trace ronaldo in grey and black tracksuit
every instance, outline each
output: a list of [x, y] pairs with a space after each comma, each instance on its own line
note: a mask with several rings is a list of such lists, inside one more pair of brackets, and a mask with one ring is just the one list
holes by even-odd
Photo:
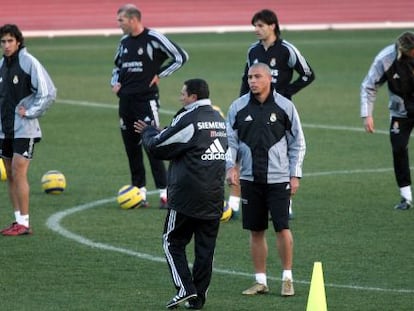
[[[282, 277], [282, 296], [294, 296], [292, 273], [293, 255], [293, 240], [289, 225], [289, 203], [291, 195], [295, 194], [299, 186], [299, 181], [302, 176], [302, 165], [306, 149], [306, 144], [299, 116], [293, 102], [278, 93], [272, 88], [270, 67], [263, 63], [256, 63], [249, 68], [248, 77], [250, 92], [233, 101], [229, 109], [227, 117], [227, 129], [229, 146], [226, 161], [226, 179], [231, 186], [240, 183], [242, 199], [242, 223], [244, 229], [250, 230], [250, 246], [255, 272], [256, 285], [242, 292], [245, 296], [268, 292], [266, 270], [266, 261], [268, 250], [265, 233], [268, 227], [268, 215], [271, 214], [274, 229], [276, 233], [278, 252], [280, 256], [283, 268]], [[240, 163], [240, 174], [237, 173], [236, 162]]]
[[[160, 132], [154, 126], [146, 126], [145, 122], [140, 122], [143, 127], [142, 135], [144, 146], [154, 157], [170, 161], [168, 172], [168, 202], [169, 210], [166, 218], [163, 237], [163, 247], [177, 293], [175, 297], [167, 304], [167, 308], [172, 308], [184, 301], [190, 299], [189, 303], [198, 309], [205, 304], [207, 290], [211, 280], [213, 258], [220, 220], [223, 209], [224, 191], [225, 157], [227, 146], [226, 124], [220, 113], [213, 108], [210, 101], [207, 83], [201, 79], [189, 79], [184, 84], [180, 98], [184, 106], [174, 117], [170, 126]], [[195, 257], [192, 273], [189, 269], [186, 254], [186, 247], [191, 240], [194, 235]]]

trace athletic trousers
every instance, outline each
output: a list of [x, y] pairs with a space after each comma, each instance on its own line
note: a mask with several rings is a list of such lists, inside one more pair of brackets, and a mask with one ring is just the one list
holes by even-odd
[[[158, 109], [159, 104], [158, 104], [157, 100], [141, 100], [138, 95], [130, 95], [126, 96], [120, 97], [119, 106], [120, 125], [122, 138], [128, 158], [132, 185], [136, 186], [140, 188], [146, 186], [146, 173], [143, 155], [142, 139], [141, 134], [135, 132], [134, 126], [134, 122], [140, 119], [150, 123], [154, 122], [156, 126], [159, 126]], [[162, 160], [155, 159], [152, 155], [147, 153], [148, 158], [156, 188], [161, 189], [165, 189], [167, 186], [167, 174], [163, 159]]]
[[[214, 252], [220, 223], [220, 219], [207, 220], [190, 217], [169, 209], [165, 222], [163, 238], [163, 247], [174, 285], [177, 290], [177, 294], [181, 297], [187, 296], [196, 293], [200, 298], [205, 299], [212, 275], [212, 269]], [[194, 235], [194, 262], [191, 274], [186, 253], [186, 247], [190, 242]]]
[[[143, 148], [141, 142], [141, 134], [134, 132], [130, 129], [122, 130], [121, 131], [124, 144], [128, 159], [131, 176], [131, 181], [132, 185], [139, 187], [138, 188], [146, 186], [146, 173], [143, 155]], [[151, 154], [147, 153], [147, 155], [150, 165], [155, 185], [157, 189], [165, 189], [167, 185], [167, 175], [165, 166], [163, 160], [159, 160], [154, 158]]]
[[402, 118], [392, 117], [390, 125], [390, 140], [392, 148], [393, 161], [395, 176], [397, 183], [399, 187], [403, 187], [411, 185], [411, 178], [409, 161], [409, 157], [408, 146], [410, 135], [413, 129], [414, 125], [414, 118]]

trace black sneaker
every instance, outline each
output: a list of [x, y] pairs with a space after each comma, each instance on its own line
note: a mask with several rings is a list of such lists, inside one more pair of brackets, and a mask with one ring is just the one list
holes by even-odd
[[412, 207], [412, 202], [407, 200], [408, 199], [402, 198], [399, 204], [397, 204], [394, 208], [398, 210], [407, 210]]
[[204, 304], [201, 298], [199, 297], [194, 297], [196, 298], [192, 298], [185, 302], [185, 305], [184, 305], [186, 309], [196, 310], [200, 310], [202, 309]]
[[178, 295], [177, 295], [170, 300], [166, 305], [167, 310], [168, 309], [172, 309], [176, 308], [179, 304], [188, 300], [192, 298], [197, 297], [197, 294], [190, 294], [182, 297]]

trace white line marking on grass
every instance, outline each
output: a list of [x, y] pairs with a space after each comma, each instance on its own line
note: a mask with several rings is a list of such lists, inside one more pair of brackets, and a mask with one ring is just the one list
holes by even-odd
[[[46, 224], [50, 229], [67, 238], [88, 246], [95, 248], [122, 253], [155, 262], [165, 262], [164, 258], [151, 255], [113, 246], [99, 242], [95, 242], [80, 235], [73, 233], [66, 229], [60, 224], [61, 220], [70, 215], [103, 205], [107, 203], [116, 201], [115, 197], [92, 202], [77, 206], [54, 214], [49, 217]], [[319, 172], [304, 174], [305, 177], [313, 177], [333, 175], [339, 175], [369, 173], [380, 173], [392, 171], [391, 168], [382, 168], [377, 169], [365, 169], [329, 171], [325, 172]], [[390, 289], [374, 287], [366, 287], [354, 285], [345, 285], [330, 283], [325, 283], [326, 287], [344, 288], [346, 289], [372, 291], [406, 293], [414, 293], [414, 289]], [[117, 105], [93, 102], [59, 99], [57, 101], [64, 104], [111, 109], [118, 109]], [[364, 132], [363, 128], [309, 124], [303, 124], [303, 127], [312, 128], [346, 131]], [[254, 274], [230, 270], [214, 268], [215, 272], [223, 274], [247, 277], [251, 278]], [[160, 109], [160, 113], [170, 115], [174, 115], [175, 111]], [[309, 281], [298, 280], [294, 279], [296, 283], [305, 284], [310, 284]], [[388, 131], [381, 130], [377, 130], [376, 133], [384, 134], [388, 134]], [[270, 280], [279, 280], [281, 278], [269, 277]], [[150, 195], [155, 194], [155, 191], [152, 191], [147, 193]]]
[[[365, 132], [365, 129], [361, 127], [357, 127], [339, 126], [326, 125], [310, 124], [304, 123], [301, 125], [305, 128], [309, 128], [326, 129], [335, 130], [346, 131]], [[385, 130], [375, 130], [375, 133], [382, 134], [389, 134], [389, 131]]]
[[[107, 103], [92, 102], [88, 101], [82, 101], [66, 99], [57, 99], [56, 101], [64, 104], [81, 106], [101, 108], [114, 109], [118, 109], [118, 105], [111, 104]], [[349, 131], [362, 132], [366, 131], [361, 127], [336, 126], [330, 125], [326, 125], [310, 124], [304, 123], [301, 125], [305, 128], [309, 128], [326, 129], [332, 130]], [[175, 115], [176, 111], [167, 110], [167, 109], [160, 108], [159, 112], [162, 114], [171, 115]], [[376, 130], [375, 133], [384, 134], [390, 133], [386, 130]]]
[[164, 262], [163, 258], [156, 257], [146, 254], [132, 251], [127, 249], [116, 247], [106, 244], [98, 242], [95, 242], [80, 235], [73, 233], [66, 229], [60, 224], [61, 220], [70, 215], [103, 205], [110, 202], [116, 201], [115, 197], [112, 198], [104, 199], [92, 202], [62, 211], [54, 214], [49, 217], [46, 223], [47, 227], [61, 235], [67, 238], [75, 241], [82, 244], [95, 248], [111, 251], [122, 253], [140, 258], [145, 259], [152, 261]]
[[[412, 22], [388, 21], [383, 22], [371, 22], [349, 23], [329, 23], [307, 24], [283, 24], [281, 27], [282, 30], [300, 31], [307, 30], [326, 30], [359, 29], [384, 29], [405, 28], [409, 29], [414, 27]], [[65, 36], [83, 36], [100, 35], [104, 36], [117, 35], [121, 35], [119, 28], [105, 28], [103, 29], [79, 29], [57, 30], [33, 30], [25, 32], [25, 37], [51, 37], [49, 38]], [[159, 27], [156, 29], [162, 33], [212, 33], [241, 32], [251, 32], [251, 26], [241, 25], [229, 25], [227, 26], [196, 26], [174, 27]]]
[[314, 177], [321, 176], [338, 175], [357, 174], [361, 174], [361, 173], [365, 174], [370, 173], [381, 173], [393, 171], [393, 169], [391, 168], [380, 168], [376, 169], [365, 169], [345, 170], [331, 171], [323, 172], [307, 173], [303, 173], [304, 177]]
[[[117, 247], [99, 242], [93, 241], [66, 229], [59, 223], [67, 216], [93, 208], [105, 205], [105, 204], [116, 201], [116, 197], [115, 197], [95, 201], [64, 210], [51, 215], [46, 222], [48, 228], [64, 237], [73, 240], [78, 243], [94, 248], [121, 253], [154, 262], [161, 262], [166, 263], [165, 258]], [[325, 287], [332, 287], [356, 290], [403, 293], [414, 293], [414, 289], [391, 289], [375, 287], [368, 287], [353, 285], [346, 285], [330, 283], [325, 283]], [[252, 278], [254, 275], [250, 273], [218, 268], [213, 268], [214, 272], [222, 274]], [[295, 279], [295, 282], [301, 284], [310, 284], [310, 281], [299, 280]], [[282, 279], [268, 276], [269, 281], [270, 280], [280, 281]], [[388, 169], [382, 170], [367, 170], [365, 171], [377, 172], [381, 172]], [[146, 194], [151, 195], [158, 193], [157, 191], [150, 191]], [[318, 176], [325, 175], [316, 173], [312, 176]], [[346, 174], [350, 173], [352, 171], [342, 171]], [[358, 170], [358, 172], [362, 172], [362, 170]], [[341, 174], [337, 172], [334, 174]]]
[[[114, 105], [115, 104], [103, 103], [86, 101], [82, 101], [63, 99], [57, 99], [56, 102], [63, 103], [63, 104], [80, 106], [93, 107], [99, 108], [114, 109], [118, 109], [118, 104]], [[160, 107], [159, 112], [162, 114], [171, 115], [175, 115], [176, 111], [167, 110]]]

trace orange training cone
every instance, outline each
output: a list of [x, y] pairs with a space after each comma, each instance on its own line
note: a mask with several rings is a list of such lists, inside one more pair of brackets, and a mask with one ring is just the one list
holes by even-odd
[[310, 287], [307, 307], [306, 311], [327, 311], [327, 307], [325, 291], [323, 275], [322, 268], [322, 262], [314, 262], [313, 272]]

